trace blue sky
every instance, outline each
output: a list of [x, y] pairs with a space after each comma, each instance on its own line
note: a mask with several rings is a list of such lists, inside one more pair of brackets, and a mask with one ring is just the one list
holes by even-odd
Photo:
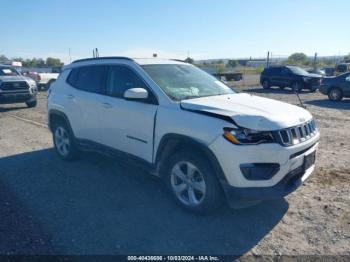
[[184, 58], [189, 54], [196, 59], [235, 57], [262, 57], [270, 50], [274, 56], [286, 56], [293, 52], [304, 52], [310, 56], [317, 52], [321, 55], [331, 55], [346, 54], [350, 52], [350, 21], [349, 17], [350, 5], [349, 0], [223, 0], [116, 0], [62, 0], [58, 1], [48, 0], [1, 0], [0, 7], [1, 16], [0, 53], [8, 56], [39, 57], [55, 56], [69, 62], [68, 50], [71, 49], [72, 59], [91, 56], [93, 48], [98, 47], [100, 56], [115, 55], [125, 55], [135, 57], [150, 57], [155, 51], [162, 57]]

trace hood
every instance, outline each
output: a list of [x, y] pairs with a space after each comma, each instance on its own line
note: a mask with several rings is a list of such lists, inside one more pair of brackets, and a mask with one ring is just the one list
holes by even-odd
[[300, 107], [275, 100], [270, 99], [243, 93], [198, 98], [181, 101], [181, 108], [189, 110], [203, 112], [229, 117], [239, 126], [259, 131], [270, 131], [277, 130], [298, 125], [311, 119], [312, 115], [306, 110]]
[[313, 73], [310, 73], [304, 76], [315, 78], [322, 78], [322, 75]]
[[32, 79], [30, 78], [19, 75], [15, 76], [0, 76], [0, 82], [7, 82], [22, 81], [27, 81]]

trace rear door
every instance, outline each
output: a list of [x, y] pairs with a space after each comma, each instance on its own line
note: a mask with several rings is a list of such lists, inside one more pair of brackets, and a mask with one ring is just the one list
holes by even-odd
[[281, 68], [279, 67], [273, 67], [269, 69], [271, 70], [270, 73], [270, 84], [273, 86], [279, 86], [281, 82]]
[[[151, 90], [138, 74], [130, 67], [123, 65], [113, 65], [109, 67], [106, 85], [106, 90], [105, 95], [102, 100], [102, 106], [98, 106], [98, 111], [100, 127], [100, 132], [99, 136], [101, 143], [105, 145], [126, 153], [136, 156], [152, 163], [154, 130], [156, 112], [158, 107], [156, 99]], [[123, 98], [124, 92], [131, 88], [145, 88], [148, 92], [149, 98], [145, 100], [127, 100]]]
[[94, 65], [90, 66], [86, 66], [74, 69], [73, 70], [67, 81], [72, 87], [67, 94], [67, 100], [69, 100], [71, 110], [69, 112], [70, 121], [73, 125], [74, 132], [77, 138], [90, 140], [96, 142], [100, 142], [99, 125], [99, 120], [101, 116], [98, 115], [99, 111], [98, 109], [102, 106], [104, 96], [103, 95], [107, 70], [108, 66], [98, 65]]

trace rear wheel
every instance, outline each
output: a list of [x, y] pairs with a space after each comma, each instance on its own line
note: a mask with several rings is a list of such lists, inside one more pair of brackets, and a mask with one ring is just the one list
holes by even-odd
[[342, 100], [343, 96], [343, 95], [342, 91], [338, 88], [331, 88], [328, 93], [328, 96], [331, 101], [338, 101]]
[[266, 79], [264, 79], [262, 83], [263, 89], [270, 89], [271, 86], [270, 85], [269, 81]]
[[168, 187], [176, 202], [182, 207], [192, 212], [199, 213], [207, 213], [219, 207], [222, 202], [222, 193], [220, 185], [214, 171], [208, 163], [206, 159], [196, 155], [190, 154], [186, 152], [181, 152], [174, 155], [170, 160], [167, 171], [166, 182]]
[[37, 100], [32, 100], [34, 101], [26, 102], [27, 107], [32, 108], [37, 106]]
[[59, 120], [54, 123], [53, 130], [53, 138], [55, 149], [59, 156], [64, 160], [71, 160], [75, 159], [78, 153], [78, 151], [75, 144], [74, 138], [70, 131], [70, 130], [67, 125], [64, 121]]

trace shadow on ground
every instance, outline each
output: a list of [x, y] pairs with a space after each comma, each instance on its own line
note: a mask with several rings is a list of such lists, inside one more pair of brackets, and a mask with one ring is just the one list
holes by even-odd
[[19, 106], [15, 106], [7, 107], [9, 106], [5, 107], [0, 105], [0, 113], [5, 112], [7, 112], [19, 110], [28, 108], [28, 107], [24, 105], [23, 107], [23, 105]]
[[[109, 158], [93, 154], [84, 155], [80, 160], [73, 162], [64, 162], [58, 159], [52, 149], [47, 149], [0, 158], [0, 254], [12, 253], [17, 254], [79, 254], [215, 254], [242, 255], [252, 248], [276, 226], [288, 209], [288, 203], [284, 200], [271, 201], [246, 209], [234, 210], [224, 207], [209, 216], [196, 216], [186, 212], [176, 206], [165, 190], [160, 180]], [[45, 244], [35, 245], [37, 241]]]
[[346, 110], [350, 110], [350, 99], [348, 100], [344, 100], [336, 102], [335, 101], [331, 101], [327, 99], [324, 99], [320, 100], [312, 100], [304, 102], [304, 103], [320, 107], [330, 108], [335, 109]]

